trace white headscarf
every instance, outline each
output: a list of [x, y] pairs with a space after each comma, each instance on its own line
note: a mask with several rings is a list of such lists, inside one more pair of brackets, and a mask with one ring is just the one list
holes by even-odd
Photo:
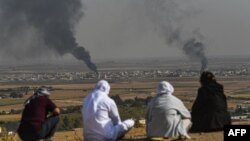
[[121, 121], [117, 107], [116, 103], [108, 96], [110, 90], [110, 86], [108, 82], [105, 80], [100, 80], [96, 85], [93, 91], [89, 93], [89, 94], [84, 100], [83, 104], [82, 113], [84, 128], [84, 137], [86, 141], [114, 141], [122, 134], [129, 129], [133, 127], [135, 121], [131, 120], [127, 120], [123, 122]]
[[50, 93], [47, 89], [46, 87], [42, 86], [41, 87], [37, 89], [33, 95], [26, 100], [24, 104], [26, 105], [30, 103], [30, 101], [36, 98], [43, 96], [49, 96], [50, 94]]
[[95, 90], [97, 90], [107, 94], [109, 94], [110, 90], [110, 86], [108, 82], [105, 80], [102, 80], [98, 81], [98, 82], [95, 87]]
[[169, 82], [165, 81], [161, 81], [158, 85], [157, 93], [160, 94], [172, 94], [174, 92], [174, 88], [173, 87]]

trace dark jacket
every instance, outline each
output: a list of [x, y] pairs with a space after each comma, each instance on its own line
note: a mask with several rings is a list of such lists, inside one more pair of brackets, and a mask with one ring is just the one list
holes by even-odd
[[231, 118], [229, 113], [227, 110], [227, 104], [226, 97], [224, 93], [224, 90], [222, 85], [217, 83], [218, 82], [211, 82], [201, 87], [198, 91], [198, 95], [193, 105], [191, 115], [192, 115], [192, 119], [193, 125], [191, 131], [202, 132], [223, 130], [223, 126], [227, 124], [231, 124]]
[[[30, 101], [28, 104], [26, 104], [22, 114], [22, 117], [20, 125], [18, 129], [18, 133], [21, 139], [26, 140], [38, 140], [40, 131], [41, 130], [44, 123], [48, 120], [47, 115], [51, 112], [56, 108], [56, 105], [46, 96], [41, 96], [31, 100]], [[50, 131], [49, 129], [48, 132]]]

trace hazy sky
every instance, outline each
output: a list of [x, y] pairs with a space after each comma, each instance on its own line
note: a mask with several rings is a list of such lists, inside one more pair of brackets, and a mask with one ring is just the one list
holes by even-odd
[[[150, 18], [145, 11], [145, 7], [144, 0], [81, 0], [84, 4], [84, 16], [77, 25], [75, 30], [76, 34], [77, 42], [88, 50], [94, 61], [105, 59], [125, 59], [148, 58], [169, 58], [173, 57], [178, 58], [186, 58], [180, 47], [172, 46], [166, 44], [164, 37], [159, 34], [154, 23]], [[233, 56], [248, 56], [250, 51], [250, 0], [174, 0], [183, 8], [187, 15], [183, 16], [179, 23], [185, 32], [198, 29], [200, 33], [204, 36], [207, 58], [226, 56], [228, 57]], [[5, 50], [1, 50], [1, 58], [0, 62], [13, 60], [16, 62], [23, 60], [27, 61], [34, 60], [42, 61], [51, 60], [76, 60], [70, 55], [66, 55], [62, 57], [55, 55], [48, 50], [38, 50], [41, 54], [32, 55], [32, 59], [28, 58], [29, 54], [24, 53], [30, 48], [26, 46], [25, 50], [16, 50], [15, 45], [7, 50], [7, 56]], [[19, 42], [23, 43], [27, 46], [31, 41], [27, 41], [34, 34], [22, 35], [26, 40], [22, 42], [22, 38], [15, 39]], [[22, 44], [17, 47], [22, 48]], [[193, 34], [184, 34], [188, 36]]]
[[[154, 27], [143, 11], [143, 0], [83, 0], [87, 7], [85, 14], [86, 14], [79, 24], [77, 30], [77, 35], [78, 41], [88, 49], [94, 59], [107, 58], [121, 58], [166, 57], [186, 57], [179, 48], [167, 46], [164, 41], [154, 29]], [[201, 33], [205, 36], [206, 42], [206, 51], [208, 58], [211, 56], [236, 56], [249, 55], [250, 49], [250, 8], [249, 10], [250, 0], [188, 0], [190, 8], [196, 9], [198, 12], [193, 16], [184, 19], [184, 27], [189, 28], [199, 28]], [[183, 0], [179, 0], [181, 5]]]

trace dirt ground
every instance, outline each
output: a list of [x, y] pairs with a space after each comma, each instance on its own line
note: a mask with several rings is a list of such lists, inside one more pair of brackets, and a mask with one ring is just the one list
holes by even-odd
[[[171, 141], [181, 141], [185, 140], [190, 141], [223, 141], [223, 132], [221, 131], [219, 132], [201, 133], [190, 133], [191, 139], [179, 139], [177, 138], [167, 139], [155, 138], [151, 140]], [[53, 139], [53, 141], [74, 141], [78, 139], [82, 139], [82, 130], [79, 129], [75, 131], [63, 132], [57, 132]], [[119, 141], [148, 141], [147, 137], [146, 139], [145, 128], [134, 128], [124, 137], [125, 138]]]
[[[158, 138], [154, 138], [154, 140], [169, 141], [185, 141], [183, 140], [190, 141], [223, 141], [224, 138], [223, 131], [219, 131], [217, 132], [196, 133], [189, 133], [191, 139], [184, 139], [174, 138], [166, 139]], [[83, 139], [82, 134], [82, 130], [80, 127], [79, 129], [75, 129], [74, 131], [61, 132], [57, 132], [54, 137], [53, 140], [54, 141], [78, 141]], [[142, 127], [138, 128], [134, 128], [127, 133], [123, 139], [119, 141], [146, 141], [150, 140], [146, 138], [146, 136], [145, 127]], [[244, 120], [246, 121], [240, 120], [242, 121], [234, 121], [233, 124], [236, 125], [242, 125], [242, 124], [246, 125], [250, 125], [250, 121], [248, 120]]]

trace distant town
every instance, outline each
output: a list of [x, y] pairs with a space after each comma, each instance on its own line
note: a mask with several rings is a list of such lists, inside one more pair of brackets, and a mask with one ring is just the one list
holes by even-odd
[[[53, 82], [64, 81], [69, 82], [94, 80], [98, 79], [117, 80], [147, 80], [169, 78], [167, 79], [176, 78], [195, 78], [195, 79], [199, 77], [200, 72], [196, 70], [189, 70], [179, 69], [175, 70], [159, 69], [154, 69], [150, 70], [126, 70], [112, 71], [114, 70], [108, 71], [109, 70], [103, 71], [99, 71], [99, 74], [95, 74], [94, 72], [76, 72], [72, 71], [64, 72], [20, 72], [4, 74], [0, 74], [0, 83], [9, 82]], [[250, 66], [246, 65], [243, 65], [243, 66], [235, 68], [220, 69], [216, 70], [212, 70], [217, 77], [222, 78], [227, 78], [242, 77], [246, 79], [250, 76]]]

